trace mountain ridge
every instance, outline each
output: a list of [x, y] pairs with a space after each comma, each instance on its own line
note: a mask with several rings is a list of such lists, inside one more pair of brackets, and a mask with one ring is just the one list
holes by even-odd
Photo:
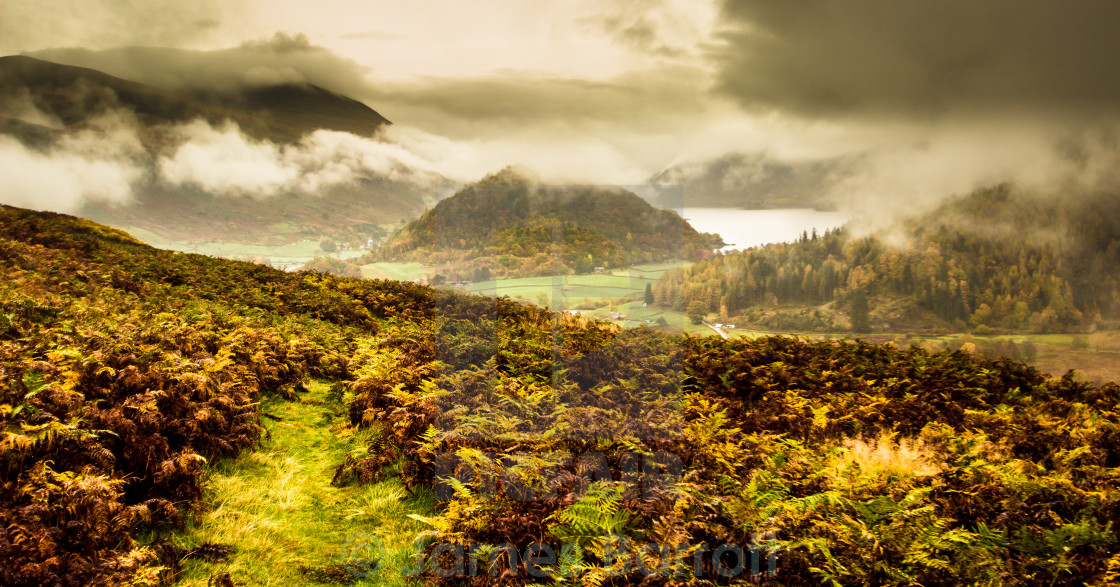
[[67, 127], [78, 125], [115, 107], [124, 107], [135, 113], [142, 124], [149, 126], [170, 123], [185, 123], [198, 117], [216, 125], [227, 119], [236, 123], [247, 135], [276, 142], [292, 142], [317, 129], [336, 130], [369, 137], [390, 122], [374, 110], [358, 101], [310, 84], [281, 84], [246, 89], [242, 94], [183, 94], [113, 76], [94, 69], [60, 64], [22, 55], [0, 57], [0, 96], [13, 97], [20, 89], [26, 89], [34, 106], [46, 114], [55, 117]]

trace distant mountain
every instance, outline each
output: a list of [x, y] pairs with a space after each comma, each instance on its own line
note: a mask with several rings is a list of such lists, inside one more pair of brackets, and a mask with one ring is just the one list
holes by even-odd
[[202, 119], [215, 125], [229, 119], [234, 122], [249, 136], [279, 142], [290, 142], [318, 129], [336, 130], [368, 137], [390, 122], [372, 109], [358, 101], [309, 84], [288, 84], [250, 88], [237, 92], [182, 94], [122, 79], [91, 69], [58, 64], [25, 56], [0, 56], [0, 99], [13, 100], [25, 95], [40, 112], [58, 119], [65, 127], [77, 126], [94, 117], [122, 107], [134, 113], [142, 124], [151, 126]]
[[662, 171], [650, 178], [649, 184], [671, 192], [678, 202], [665, 202], [666, 206], [690, 206], [731, 207], [753, 209], [788, 208], [806, 208], [829, 209], [834, 205], [827, 198], [828, 189], [854, 169], [857, 160], [852, 157], [791, 162], [780, 161], [764, 153], [730, 153], [714, 159], [677, 164]]
[[[176, 92], [118, 78], [96, 70], [53, 63], [25, 56], [0, 57], [0, 133], [15, 137], [25, 145], [48, 155], [58, 139], [96, 123], [97, 118], [123, 109], [134, 115], [139, 139], [150, 156], [146, 164], [153, 167], [158, 158], [172, 152], [176, 145], [175, 126], [201, 119], [216, 127], [232, 120], [249, 139], [289, 146], [312, 132], [325, 129], [371, 138], [390, 122], [363, 103], [310, 84], [287, 84], [249, 87], [233, 92]], [[329, 235], [341, 243], [361, 246], [384, 233], [380, 225], [416, 217], [433, 197], [427, 184], [448, 182], [432, 173], [401, 169], [392, 177], [371, 173], [321, 188], [313, 194], [284, 191], [258, 198], [212, 193], [198, 186], [168, 185], [157, 180], [153, 171], [135, 187], [135, 197], [127, 204], [89, 202], [77, 213], [100, 222], [130, 230], [141, 229], [148, 238], [167, 243], [215, 241], [263, 244], [282, 244]], [[402, 181], [400, 177], [411, 175], [425, 181]]]
[[697, 260], [711, 254], [712, 249], [723, 245], [717, 235], [700, 234], [674, 212], [657, 209], [628, 190], [577, 186], [559, 187], [538, 185], [509, 168], [457, 192], [391, 237], [380, 249], [385, 260], [408, 260], [450, 264], [460, 272], [486, 267], [486, 273], [497, 276], [547, 275], [556, 271], [586, 273], [597, 267], [616, 268], [630, 264], [683, 258]]

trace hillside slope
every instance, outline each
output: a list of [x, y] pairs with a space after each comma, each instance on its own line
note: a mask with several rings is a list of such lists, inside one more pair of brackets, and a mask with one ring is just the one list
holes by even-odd
[[1019, 193], [1009, 186], [1000, 186], [947, 202], [937, 209], [866, 237], [854, 238], [840, 231], [790, 244], [771, 245], [743, 252], [726, 254], [664, 276], [654, 288], [658, 305], [685, 307], [699, 302], [707, 312], [721, 312], [769, 328], [813, 330], [845, 327], [815, 309], [828, 303], [850, 312], [854, 299], [870, 299], [869, 320], [861, 329], [914, 330], [969, 327], [983, 334], [995, 330], [1045, 332], [1078, 331], [1120, 319], [1120, 207], [1113, 193], [1047, 199]]
[[[210, 583], [263, 584], [273, 577], [394, 582], [384, 565], [422, 582], [449, 585], [487, 582], [490, 566], [506, 585], [529, 584], [541, 573], [581, 582], [649, 583], [653, 568], [686, 581], [747, 581], [750, 568], [713, 555], [734, 548], [759, 554], [764, 583], [788, 585], [851, 584], [904, 585], [1107, 583], [1120, 567], [1113, 524], [1119, 517], [1120, 387], [1051, 379], [1020, 363], [854, 342], [671, 336], [645, 329], [629, 330], [498, 299], [455, 295], [405, 283], [290, 274], [255, 265], [152, 249], [114, 230], [71, 217], [0, 207], [0, 544], [0, 583], [14, 587], [45, 585], [150, 585], [174, 581], [186, 556], [196, 581], [213, 567]], [[413, 540], [427, 546], [414, 557], [382, 559], [350, 550], [333, 567], [300, 567], [310, 561], [288, 524], [270, 524], [268, 537], [292, 556], [213, 562], [220, 554], [262, 547], [259, 534], [204, 527], [205, 535], [231, 541], [179, 551], [172, 540], [213, 488], [206, 477], [216, 461], [253, 450], [261, 434], [261, 397], [303, 396], [314, 405], [327, 405], [327, 392], [350, 405], [342, 421], [278, 422], [330, 429], [300, 432], [328, 447], [348, 447], [314, 466], [336, 486], [355, 486], [394, 477], [413, 491], [434, 489], [438, 512], [412, 519], [428, 528]], [[543, 545], [567, 554], [548, 570], [494, 553], [469, 576], [437, 555], [501, 544], [529, 554]], [[309, 499], [287, 487], [271, 501], [284, 501], [285, 521], [342, 518], [337, 510], [316, 518], [317, 510], [356, 506]], [[275, 475], [232, 471], [247, 500]], [[661, 544], [683, 557], [648, 558], [647, 543]], [[368, 532], [346, 538], [383, 539], [385, 531], [371, 520]], [[300, 485], [318, 495], [333, 493], [320, 480]], [[368, 502], [344, 517], [367, 516], [378, 504]], [[370, 448], [348, 448], [358, 434]], [[338, 544], [334, 534], [316, 543]]]
[[722, 243], [713, 235], [700, 234], [683, 219], [670, 211], [656, 209], [635, 195], [620, 189], [573, 186], [557, 187], [538, 185], [509, 168], [457, 192], [394, 235], [380, 249], [385, 260], [414, 260], [433, 264], [450, 263], [457, 271], [485, 265], [492, 275], [516, 276], [547, 275], [556, 271], [586, 273], [597, 267], [616, 268], [629, 264], [677, 259], [701, 259]]

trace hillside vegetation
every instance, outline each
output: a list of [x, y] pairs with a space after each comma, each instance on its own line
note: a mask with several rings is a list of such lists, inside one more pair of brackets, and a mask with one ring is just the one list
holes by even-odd
[[555, 187], [538, 185], [513, 170], [507, 169], [466, 187], [438, 204], [385, 242], [379, 251], [382, 260], [419, 261], [438, 266], [447, 264], [462, 275], [475, 277], [485, 268], [481, 281], [492, 277], [523, 277], [561, 273], [587, 273], [599, 266], [608, 269], [672, 259], [699, 259], [709, 255], [711, 249], [721, 244], [716, 235], [700, 234], [675, 213], [654, 208], [634, 194], [620, 189], [575, 186]]
[[[1112, 194], [1043, 201], [1002, 186], [951, 201], [932, 211], [870, 236], [856, 238], [842, 231], [808, 235], [796, 243], [771, 245], [742, 252], [728, 253], [665, 275], [654, 288], [658, 305], [687, 309], [697, 305], [701, 313], [721, 312], [727, 319], [778, 329], [827, 330], [849, 326], [858, 331], [877, 330], [970, 329], [982, 334], [998, 331], [1062, 332], [1077, 331], [1120, 318], [1120, 208]], [[836, 317], [824, 304], [843, 310], [845, 317]]]
[[[208, 470], [230, 484], [249, 483], [255, 476], [213, 466], [255, 449], [262, 434], [261, 399], [332, 393], [347, 405], [344, 420], [328, 430], [339, 438], [360, 434], [369, 449], [348, 451], [325, 473], [334, 485], [347, 487], [395, 478], [413, 491], [435, 489], [436, 512], [411, 517], [429, 529], [416, 536], [417, 559], [376, 580], [444, 584], [525, 584], [539, 578], [590, 584], [757, 581], [775, 585], [1103, 584], [1120, 578], [1114, 523], [1120, 516], [1120, 387], [1049, 378], [1020, 363], [846, 341], [815, 342], [782, 337], [735, 341], [625, 329], [498, 299], [456, 295], [406, 283], [286, 273], [250, 264], [155, 250], [117, 231], [66, 216], [2, 207], [0, 213], [0, 530], [0, 583], [7, 585], [151, 585], [178, 579], [177, 566], [189, 554], [196, 578], [201, 554], [177, 550], [174, 540], [209, 491]], [[254, 569], [214, 578], [223, 585], [302, 575], [290, 569]], [[375, 557], [343, 561], [358, 576], [391, 571]], [[510, 568], [511, 552], [541, 552], [546, 544], [558, 555]], [[305, 582], [348, 579], [336, 569], [312, 569]], [[215, 532], [235, 542], [208, 545], [206, 552], [238, 551], [237, 532]], [[332, 450], [347, 443], [304, 430]], [[763, 576], [751, 576], [750, 551], [758, 553]], [[456, 557], [470, 547], [472, 566], [456, 568]], [[332, 508], [340, 505], [312, 500], [299, 507]], [[327, 495], [325, 487], [308, 482], [308, 494]], [[275, 549], [300, 544], [276, 538]], [[285, 565], [280, 556], [258, 564]], [[385, 530], [370, 521], [370, 535]]]

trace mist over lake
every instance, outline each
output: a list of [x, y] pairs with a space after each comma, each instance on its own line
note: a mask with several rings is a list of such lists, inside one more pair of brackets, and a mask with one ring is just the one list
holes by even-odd
[[778, 209], [756, 210], [725, 208], [686, 208], [681, 209], [682, 216], [698, 231], [719, 234], [727, 245], [721, 251], [740, 250], [770, 243], [789, 242], [797, 239], [806, 231], [811, 232], [815, 229], [819, 233], [842, 226], [852, 217], [846, 211], [822, 211], [811, 209]]

